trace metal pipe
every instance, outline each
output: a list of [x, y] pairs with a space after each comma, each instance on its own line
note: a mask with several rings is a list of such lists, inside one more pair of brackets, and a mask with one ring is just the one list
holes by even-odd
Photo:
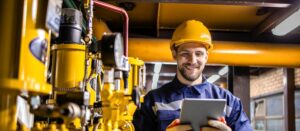
[[89, 7], [87, 9], [88, 20], [87, 29], [87, 35], [85, 39], [85, 41], [89, 46], [92, 42], [92, 38], [93, 30], [92, 31], [93, 26], [92, 28], [93, 22], [93, 15], [94, 17], [93, 10], [93, 0], [90, 0], [89, 3]]
[[39, 108], [32, 110], [33, 113], [38, 116], [49, 117], [65, 117], [73, 119], [77, 118], [81, 116], [81, 110], [79, 106], [77, 104], [73, 103], [67, 103], [61, 106], [51, 105], [40, 105]]
[[[241, 42], [219, 41], [213, 41], [214, 45], [214, 50], [209, 51], [209, 55], [208, 64], [223, 64], [227, 65], [250, 66], [265, 66], [288, 67], [300, 67], [300, 45], [286, 44], [259, 43], [249, 42]], [[166, 39], [154, 39], [134, 38], [130, 38], [129, 41], [129, 57], [136, 57], [144, 61], [149, 62], [175, 62], [172, 57], [169, 45], [170, 40]]]
[[94, 4], [97, 6], [110, 10], [123, 15], [124, 19], [123, 20], [124, 22], [123, 27], [124, 43], [124, 54], [127, 58], [128, 54], [128, 36], [129, 22], [129, 18], [127, 12], [123, 9], [119, 7], [100, 1], [96, 1], [96, 0], [94, 2]]

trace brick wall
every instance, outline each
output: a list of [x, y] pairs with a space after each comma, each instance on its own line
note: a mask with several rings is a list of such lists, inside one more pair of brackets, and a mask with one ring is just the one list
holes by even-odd
[[297, 88], [300, 88], [300, 68], [296, 68], [295, 71], [295, 85], [299, 87]]
[[[250, 76], [250, 97], [254, 97], [279, 91], [283, 89], [283, 68], [273, 68], [275, 69], [271, 69], [257, 76]], [[298, 71], [299, 72], [300, 72], [300, 70]], [[298, 74], [300, 75], [299, 73]]]

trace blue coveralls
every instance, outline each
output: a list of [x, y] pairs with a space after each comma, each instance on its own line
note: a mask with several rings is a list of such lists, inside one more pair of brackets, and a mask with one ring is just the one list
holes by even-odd
[[180, 112], [180, 106], [184, 98], [191, 98], [222, 99], [226, 99], [227, 101], [226, 107], [224, 113], [227, 124], [234, 131], [251, 131], [253, 130], [250, 124], [250, 122], [243, 110], [242, 104], [238, 98], [234, 96], [228, 91], [208, 82], [204, 79], [204, 83], [190, 87], [184, 85], [175, 77], [172, 82], [168, 83], [164, 85], [160, 88], [149, 91], [144, 98], [144, 102], [142, 105], [140, 110], [136, 110], [133, 122], [137, 131], [162, 131], [166, 130], [166, 128], [174, 119], [179, 118]]

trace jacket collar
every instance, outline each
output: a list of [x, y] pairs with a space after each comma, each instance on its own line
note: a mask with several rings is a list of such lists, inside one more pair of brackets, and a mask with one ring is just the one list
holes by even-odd
[[176, 75], [174, 79], [172, 81], [172, 86], [173, 86], [175, 91], [178, 93], [183, 93], [181, 92], [185, 89], [183, 88], [193, 88], [200, 94], [209, 86], [209, 82], [207, 81], [206, 77], [202, 76], [202, 83], [200, 84], [195, 85], [191, 86], [186, 85], [182, 83], [178, 80], [177, 75]]

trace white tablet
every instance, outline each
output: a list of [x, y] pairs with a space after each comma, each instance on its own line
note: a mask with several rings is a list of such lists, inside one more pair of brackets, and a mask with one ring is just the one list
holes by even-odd
[[187, 98], [183, 100], [180, 116], [180, 122], [184, 124], [191, 124], [193, 129], [196, 130], [203, 126], [206, 126], [209, 118], [212, 119], [216, 119], [223, 116], [226, 100], [224, 99], [207, 99], [191, 98]]

